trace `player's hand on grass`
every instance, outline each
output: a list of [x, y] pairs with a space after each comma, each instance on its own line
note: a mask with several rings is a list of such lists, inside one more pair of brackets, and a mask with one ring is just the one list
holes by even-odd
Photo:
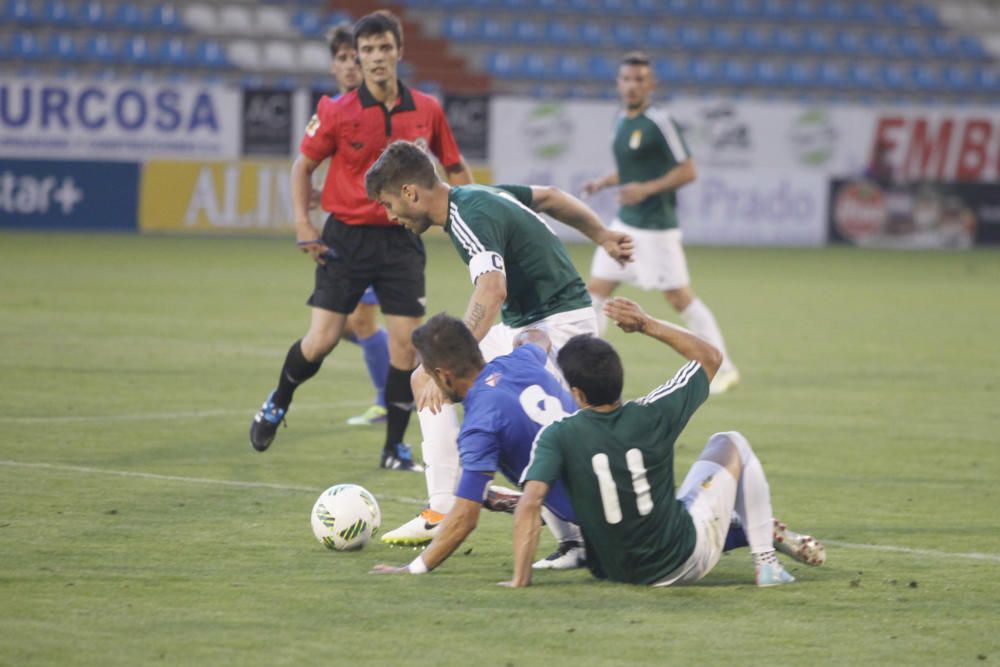
[[645, 187], [642, 183], [633, 182], [622, 185], [619, 189], [618, 196], [620, 204], [626, 206], [635, 205], [640, 203], [648, 197]]
[[634, 242], [631, 236], [622, 232], [611, 230], [607, 230], [600, 244], [608, 254], [622, 266], [629, 262], [633, 261], [634, 246]]
[[369, 574], [401, 574], [409, 572], [408, 566], [393, 566], [385, 564], [376, 564], [369, 572]]
[[318, 265], [324, 265], [326, 256], [331, 250], [322, 242], [320, 233], [311, 223], [307, 222], [296, 225], [297, 244], [301, 251], [308, 254]]
[[614, 297], [607, 302], [604, 307], [604, 313], [616, 323], [620, 329], [627, 333], [642, 332], [646, 327], [650, 318], [637, 303], [622, 297]]
[[447, 401], [446, 397], [434, 381], [427, 382], [427, 384], [416, 398], [416, 408], [418, 412], [426, 407], [431, 410], [432, 414], [438, 414], [441, 410], [442, 405]]

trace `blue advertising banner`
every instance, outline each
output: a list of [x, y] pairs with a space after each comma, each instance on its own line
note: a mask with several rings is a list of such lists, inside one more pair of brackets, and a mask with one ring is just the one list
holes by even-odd
[[0, 228], [11, 228], [41, 230], [86, 230], [137, 231], [137, 221], [140, 165], [136, 163], [76, 161], [45, 161], [0, 159]]

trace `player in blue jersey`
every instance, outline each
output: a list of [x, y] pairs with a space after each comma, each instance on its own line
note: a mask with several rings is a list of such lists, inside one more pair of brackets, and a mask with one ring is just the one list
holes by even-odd
[[[540, 429], [576, 411], [576, 405], [571, 395], [545, 367], [549, 349], [548, 336], [540, 329], [528, 329], [517, 335], [515, 350], [486, 364], [476, 338], [464, 322], [441, 313], [414, 332], [413, 341], [425, 368], [449, 400], [463, 403], [465, 414], [458, 440], [462, 474], [455, 494], [456, 500], [427, 549], [407, 566], [377, 565], [374, 573], [422, 573], [435, 568], [451, 555], [475, 528], [491, 482], [498, 470], [516, 484], [529, 461], [532, 443]], [[555, 553], [533, 565], [538, 569], [570, 569], [585, 564], [582, 537], [566, 492], [557, 481], [547, 496], [543, 516], [561, 546]]]
[[[386, 418], [385, 389], [389, 368], [388, 334], [377, 322], [378, 300], [373, 288], [369, 286], [364, 293], [358, 305], [348, 318], [343, 337], [362, 348], [369, 376], [376, 391], [376, 400], [363, 413], [349, 418], [346, 423], [353, 426], [364, 426], [384, 422]], [[326, 35], [331, 57], [331, 73], [336, 81], [339, 89], [338, 97], [356, 89], [361, 85], [363, 78], [354, 44], [353, 27], [350, 23], [344, 22], [332, 27]], [[314, 201], [319, 205], [319, 191], [314, 191]]]

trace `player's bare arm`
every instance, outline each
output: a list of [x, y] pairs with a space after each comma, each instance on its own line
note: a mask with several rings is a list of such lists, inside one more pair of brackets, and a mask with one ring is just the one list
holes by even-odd
[[538, 545], [541, 527], [541, 508], [549, 487], [544, 482], [529, 480], [524, 487], [523, 494], [519, 500], [514, 516], [513, 541], [513, 554], [514, 570], [512, 580], [500, 584], [511, 587], [525, 587], [531, 585], [532, 563]]
[[507, 295], [507, 284], [505, 275], [498, 271], [488, 271], [477, 278], [474, 292], [469, 301], [463, 320], [479, 342], [484, 338], [495, 321], [500, 312]]
[[670, 346], [681, 355], [700, 364], [710, 380], [714, 377], [722, 361], [722, 353], [715, 347], [703, 339], [683, 328], [649, 316], [637, 303], [622, 297], [614, 297], [605, 304], [604, 311], [607, 316], [617, 323], [620, 328], [627, 333], [640, 332]]
[[481, 503], [458, 497], [452, 509], [445, 517], [437, 535], [418, 558], [420, 562], [415, 568], [410, 564], [402, 566], [377, 565], [370, 571], [373, 574], [418, 573], [435, 569], [453, 553], [476, 528], [482, 507]]
[[471, 168], [463, 157], [458, 163], [445, 169], [446, 176], [449, 184], [455, 186], [466, 185], [474, 183], [474, 178]]
[[294, 162], [291, 171], [291, 192], [293, 211], [297, 242], [302, 252], [307, 253], [317, 264], [324, 264], [323, 254], [329, 249], [323, 244], [319, 230], [313, 225], [309, 217], [309, 212], [313, 196], [312, 175], [321, 163], [304, 155], [300, 154]]
[[604, 248], [613, 259], [623, 264], [632, 260], [634, 249], [633, 239], [627, 234], [611, 230], [604, 226], [599, 216], [586, 204], [570, 194], [551, 186], [532, 186], [532, 209], [547, 214], [581, 232], [596, 244]]
[[628, 183], [619, 188], [619, 200], [622, 205], [635, 205], [654, 195], [669, 191], [676, 190], [693, 181], [697, 178], [697, 174], [693, 159], [689, 158], [675, 167], [666, 172], [663, 176], [649, 181]]
[[588, 197], [606, 188], [618, 185], [619, 181], [619, 177], [617, 171], [600, 178], [592, 180], [585, 183], [580, 191], [583, 196]]

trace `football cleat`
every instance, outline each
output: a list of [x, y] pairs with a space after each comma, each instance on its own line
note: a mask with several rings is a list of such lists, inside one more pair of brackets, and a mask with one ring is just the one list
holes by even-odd
[[565, 570], [583, 567], [586, 563], [586, 553], [584, 547], [579, 541], [568, 540], [560, 543], [555, 551], [544, 559], [538, 561], [533, 564], [533, 569], [544, 569]]
[[384, 469], [401, 471], [420, 472], [424, 472], [424, 466], [413, 460], [412, 447], [403, 443], [398, 443], [392, 448], [383, 450], [380, 465]]
[[352, 426], [367, 426], [385, 422], [387, 418], [387, 411], [385, 407], [375, 404], [366, 409], [362, 414], [351, 417], [345, 422]]
[[793, 583], [796, 579], [784, 569], [780, 563], [775, 561], [758, 563], [755, 568], [755, 580], [758, 587], [770, 587]]
[[519, 491], [496, 485], [488, 486], [486, 498], [483, 502], [483, 506], [488, 510], [496, 512], [500, 512], [513, 513], [522, 494], [520, 491]]
[[445, 515], [428, 508], [422, 511], [418, 516], [394, 530], [384, 534], [381, 538], [382, 542], [392, 545], [407, 546], [419, 546], [432, 542]]
[[273, 441], [279, 425], [283, 423], [287, 408], [281, 408], [274, 404], [272, 400], [275, 391], [272, 391], [254, 418], [250, 428], [250, 441], [254, 449], [260, 452], [267, 450]]
[[720, 369], [711, 381], [709, 390], [711, 395], [716, 395], [724, 393], [739, 383], [740, 379], [740, 373], [734, 366], [724, 370]]
[[799, 562], [813, 566], [818, 566], [824, 564], [826, 559], [825, 547], [822, 543], [811, 536], [799, 534], [792, 531], [783, 523], [774, 518], [774, 527], [773, 542], [775, 549]]

